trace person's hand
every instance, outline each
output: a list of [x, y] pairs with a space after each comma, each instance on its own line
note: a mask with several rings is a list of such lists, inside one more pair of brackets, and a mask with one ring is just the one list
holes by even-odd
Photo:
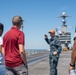
[[55, 50], [53, 53], [54, 57], [57, 53]]
[[45, 34], [44, 37], [47, 38], [49, 37]]
[[28, 68], [27, 71], [27, 75], [29, 75], [28, 72]]
[[26, 64], [27, 75], [29, 75], [28, 72], [28, 65]]
[[28, 71], [28, 65], [26, 63], [26, 66], [25, 66]]
[[74, 67], [70, 66], [69, 69], [69, 74], [71, 70], [74, 70]]

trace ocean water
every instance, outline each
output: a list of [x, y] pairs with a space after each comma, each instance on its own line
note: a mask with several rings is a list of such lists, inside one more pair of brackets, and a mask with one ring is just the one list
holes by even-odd
[[26, 54], [30, 55], [31, 54], [38, 54], [36, 53], [47, 51], [47, 49], [26, 49]]

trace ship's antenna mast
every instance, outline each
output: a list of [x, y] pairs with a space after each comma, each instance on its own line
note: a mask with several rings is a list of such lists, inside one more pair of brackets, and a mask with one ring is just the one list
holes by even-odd
[[63, 19], [62, 22], [64, 27], [66, 23], [66, 19], [65, 18], [69, 16], [64, 12], [62, 12], [61, 17]]
[[65, 33], [67, 30], [66, 20], [66, 16], [67, 17], [69, 16], [64, 12], [63, 11], [60, 17], [61, 19], [62, 17], [62, 27], [61, 31]]

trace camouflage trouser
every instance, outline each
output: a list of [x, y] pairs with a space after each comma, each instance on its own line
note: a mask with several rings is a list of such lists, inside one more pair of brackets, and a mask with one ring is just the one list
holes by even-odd
[[49, 60], [50, 68], [50, 75], [57, 75], [57, 71], [58, 59], [60, 58], [54, 58], [56, 59], [51, 59]]

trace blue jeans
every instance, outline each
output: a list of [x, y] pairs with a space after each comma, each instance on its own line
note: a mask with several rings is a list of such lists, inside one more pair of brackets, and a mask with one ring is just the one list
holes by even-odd
[[8, 75], [6, 74], [6, 70], [4, 66], [4, 65], [0, 65], [0, 75]]
[[54, 58], [56, 59], [51, 59], [49, 60], [50, 66], [50, 75], [57, 75], [57, 71], [58, 59], [60, 58]]

